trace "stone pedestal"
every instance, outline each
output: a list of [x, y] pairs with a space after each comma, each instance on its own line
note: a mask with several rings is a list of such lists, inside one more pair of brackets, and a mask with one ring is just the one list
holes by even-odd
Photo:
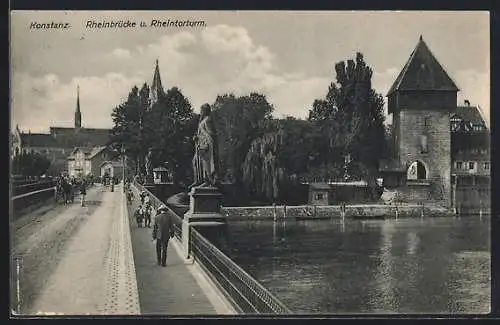
[[188, 259], [190, 250], [189, 243], [190, 245], [190, 232], [193, 226], [194, 227], [209, 240], [214, 244], [217, 245], [218, 238], [224, 235], [226, 226], [226, 217], [221, 214], [222, 195], [216, 187], [193, 187], [189, 193], [190, 199], [190, 206], [188, 212], [184, 214], [182, 229], [183, 253], [184, 257]]

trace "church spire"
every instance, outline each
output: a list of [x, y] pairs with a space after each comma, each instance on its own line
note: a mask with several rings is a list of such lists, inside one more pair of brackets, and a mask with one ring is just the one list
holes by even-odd
[[81, 128], [81, 112], [80, 107], [79, 90], [79, 84], [77, 87], [77, 99], [75, 115], [75, 128]]
[[162, 84], [159, 68], [159, 62], [157, 58], [156, 60], [156, 64], [154, 72], [153, 79], [150, 91], [150, 104], [151, 106], [156, 103], [159, 99], [164, 93], [164, 90]]

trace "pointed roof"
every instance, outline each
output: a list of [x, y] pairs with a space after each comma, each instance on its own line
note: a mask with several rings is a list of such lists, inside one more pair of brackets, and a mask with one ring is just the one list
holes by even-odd
[[458, 87], [449, 76], [441, 65], [434, 56], [421, 36], [420, 37], [419, 42], [411, 54], [409, 59], [396, 79], [389, 91], [387, 95], [388, 96], [397, 91], [420, 91], [425, 90], [448, 91], [459, 91]]
[[156, 92], [154, 93], [157, 94], [164, 91], [162, 84], [159, 68], [159, 62], [157, 58], [153, 78], [151, 89], [152, 92]]
[[77, 85], [77, 99], [76, 112], [80, 112], [80, 107], [79, 92], [79, 85]]

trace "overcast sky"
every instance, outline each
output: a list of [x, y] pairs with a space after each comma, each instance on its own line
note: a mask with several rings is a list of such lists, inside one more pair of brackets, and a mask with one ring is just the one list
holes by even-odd
[[[421, 34], [431, 50], [461, 90], [458, 95], [459, 104], [468, 98], [473, 105], [480, 105], [489, 124], [489, 102], [490, 55], [489, 16], [487, 12], [238, 12], [234, 11], [190, 12], [84, 12], [13, 11], [11, 17], [12, 107], [12, 125], [19, 124], [21, 129], [47, 133], [49, 126], [73, 126], [77, 84], [79, 84], [83, 127], [112, 127], [111, 110], [126, 98], [132, 86], [151, 83], [155, 60], [159, 59], [162, 80], [165, 89], [177, 86], [190, 101], [196, 112], [204, 102], [213, 103], [217, 94], [232, 92], [239, 96], [254, 91], [263, 92], [275, 108], [275, 117], [290, 115], [305, 118], [315, 98], [323, 98], [331, 81], [335, 78], [334, 63], [354, 57], [357, 51], [362, 52], [367, 62], [374, 70], [373, 88], [385, 95], [416, 45]], [[160, 20], [177, 19], [204, 20], [207, 27], [112, 29], [85, 29], [86, 20], [102, 21], [121, 20], [145, 21], [149, 24], [152, 18]], [[71, 29], [38, 30], [29, 28], [31, 22], [48, 23], [53, 22], [70, 22]]]

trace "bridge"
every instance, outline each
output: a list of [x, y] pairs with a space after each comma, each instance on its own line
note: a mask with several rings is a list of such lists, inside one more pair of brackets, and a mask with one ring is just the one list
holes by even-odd
[[[11, 197], [11, 285], [11, 306], [13, 315], [180, 315], [289, 314], [289, 310], [275, 297], [196, 230], [190, 232], [191, 238], [182, 238], [182, 217], [169, 210], [175, 224], [175, 237], [171, 239], [168, 247], [167, 268], [156, 265], [156, 255], [151, 228], [138, 228], [133, 217], [133, 211], [138, 206], [139, 192], [145, 190], [140, 184], [133, 184], [134, 200], [130, 204], [126, 202], [123, 184], [116, 185], [113, 192], [107, 187], [97, 184], [89, 188], [84, 208], [77, 203], [69, 204], [59, 204], [55, 202], [55, 188], [49, 187]], [[181, 247], [184, 240], [191, 241], [189, 258], [183, 258]], [[163, 203], [150, 193], [154, 209]]]

